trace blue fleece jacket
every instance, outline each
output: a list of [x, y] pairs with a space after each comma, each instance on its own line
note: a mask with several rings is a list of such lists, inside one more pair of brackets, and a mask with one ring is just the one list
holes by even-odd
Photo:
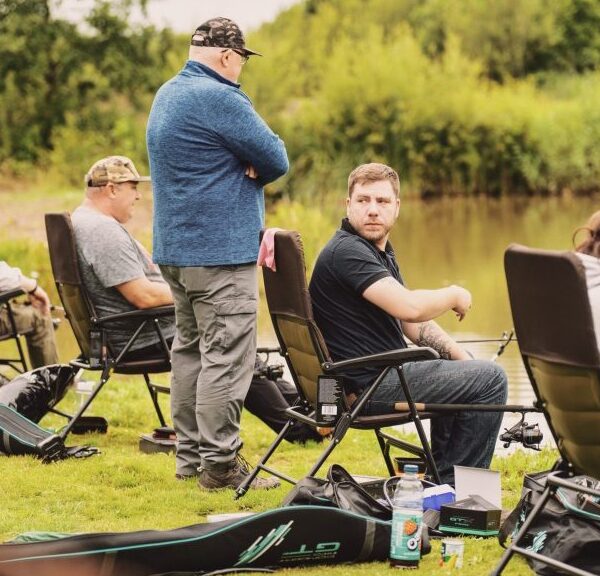
[[[163, 85], [156, 94], [147, 124], [147, 142], [154, 197], [153, 256], [156, 263], [183, 267], [190, 266], [233, 265], [253, 262], [257, 260], [259, 232], [264, 222], [264, 185], [287, 173], [288, 161], [284, 144], [255, 111], [248, 97], [239, 89], [239, 85], [229, 81], [208, 67], [194, 61], [188, 61], [180, 73]], [[258, 171], [258, 180], [246, 177], [244, 172], [249, 164]]]

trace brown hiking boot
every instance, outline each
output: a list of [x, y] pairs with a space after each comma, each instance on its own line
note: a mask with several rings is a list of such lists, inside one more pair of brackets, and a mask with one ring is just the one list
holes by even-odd
[[[250, 473], [248, 464], [239, 453], [234, 460], [226, 464], [209, 468], [200, 467], [198, 470], [198, 485], [201, 489], [208, 490], [217, 490], [227, 488], [236, 488], [247, 478]], [[252, 482], [249, 488], [252, 489], [264, 490], [279, 487], [281, 482], [275, 477], [264, 478], [256, 477]]]

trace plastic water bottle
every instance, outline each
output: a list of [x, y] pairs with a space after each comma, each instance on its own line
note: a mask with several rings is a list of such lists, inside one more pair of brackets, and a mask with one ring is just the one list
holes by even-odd
[[79, 380], [75, 382], [75, 391], [79, 397], [80, 403], [81, 407], [87, 399], [92, 393], [96, 382], [92, 381]]
[[418, 475], [418, 466], [407, 463], [404, 467], [404, 475], [398, 483], [392, 500], [393, 514], [392, 519], [390, 557], [391, 567], [415, 569], [418, 567], [421, 555], [421, 541], [423, 510], [423, 487]]

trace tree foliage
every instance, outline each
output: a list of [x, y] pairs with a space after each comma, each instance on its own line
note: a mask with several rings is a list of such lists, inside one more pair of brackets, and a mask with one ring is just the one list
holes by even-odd
[[[251, 64], [243, 84], [255, 99], [256, 106], [276, 126], [288, 144], [293, 161], [287, 189], [312, 195], [324, 192], [361, 161], [385, 161], [398, 168], [409, 187], [422, 195], [557, 192], [567, 189], [585, 192], [598, 189], [600, 180], [600, 156], [596, 144], [600, 129], [600, 106], [592, 95], [600, 83], [595, 43], [600, 37], [600, 27], [590, 30], [598, 5], [584, 0], [530, 0], [525, 3], [514, 0], [314, 0], [295, 7], [257, 32], [251, 42], [267, 55]], [[559, 87], [568, 81], [573, 89], [561, 95]], [[568, 38], [574, 38], [569, 51], [565, 47]]]
[[[600, 106], [597, 95], [600, 87], [600, 4], [599, 0], [303, 0], [251, 35], [249, 42], [266, 56], [251, 59], [240, 80], [257, 108], [285, 139], [293, 166], [289, 176], [275, 185], [291, 194], [319, 195], [343, 180], [356, 163], [379, 159], [400, 169], [405, 188], [423, 195], [558, 192], [567, 189], [583, 192], [598, 189], [600, 180]], [[59, 179], [77, 183], [92, 159], [115, 151], [130, 155], [144, 167], [146, 119], [155, 90], [181, 67], [186, 56], [187, 37], [129, 22], [133, 5], [144, 7], [147, 0], [96, 0], [84, 23], [77, 25], [53, 15], [54, 0], [0, 0], [0, 172], [19, 175], [34, 167]]]
[[[127, 122], [128, 115], [140, 115], [148, 105], [148, 98], [164, 80], [169, 69], [167, 58], [175, 43], [173, 34], [166, 30], [158, 31], [148, 26], [131, 29], [127, 22], [131, 2], [98, 1], [86, 19], [85, 28], [53, 16], [50, 0], [1, 0], [0, 5], [0, 163], [13, 169], [44, 161], [56, 152], [62, 160], [81, 149], [92, 152], [99, 148], [122, 147], [121, 138], [114, 138]], [[81, 175], [81, 166], [77, 165], [74, 170]], [[64, 166], [68, 174], [72, 162]]]

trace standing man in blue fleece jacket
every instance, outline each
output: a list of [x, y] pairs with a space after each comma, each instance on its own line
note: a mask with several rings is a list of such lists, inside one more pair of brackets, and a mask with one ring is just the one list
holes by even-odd
[[[288, 161], [284, 143], [259, 116], [237, 82], [243, 66], [250, 56], [259, 54], [246, 48], [243, 34], [234, 22], [225, 18], [213, 18], [198, 27], [192, 37], [188, 60], [182, 70], [158, 90], [151, 110], [146, 131], [154, 198], [154, 259], [172, 289], [176, 313], [176, 334], [172, 349], [171, 405], [173, 422], [177, 435], [176, 474], [177, 478], [198, 477], [198, 486], [208, 490], [237, 487], [249, 473], [238, 451], [240, 447], [239, 428], [242, 405], [252, 378], [256, 347], [257, 261], [260, 231], [264, 218], [264, 186], [288, 172]], [[257, 478], [252, 488], [272, 488], [280, 484], [275, 478]]]

